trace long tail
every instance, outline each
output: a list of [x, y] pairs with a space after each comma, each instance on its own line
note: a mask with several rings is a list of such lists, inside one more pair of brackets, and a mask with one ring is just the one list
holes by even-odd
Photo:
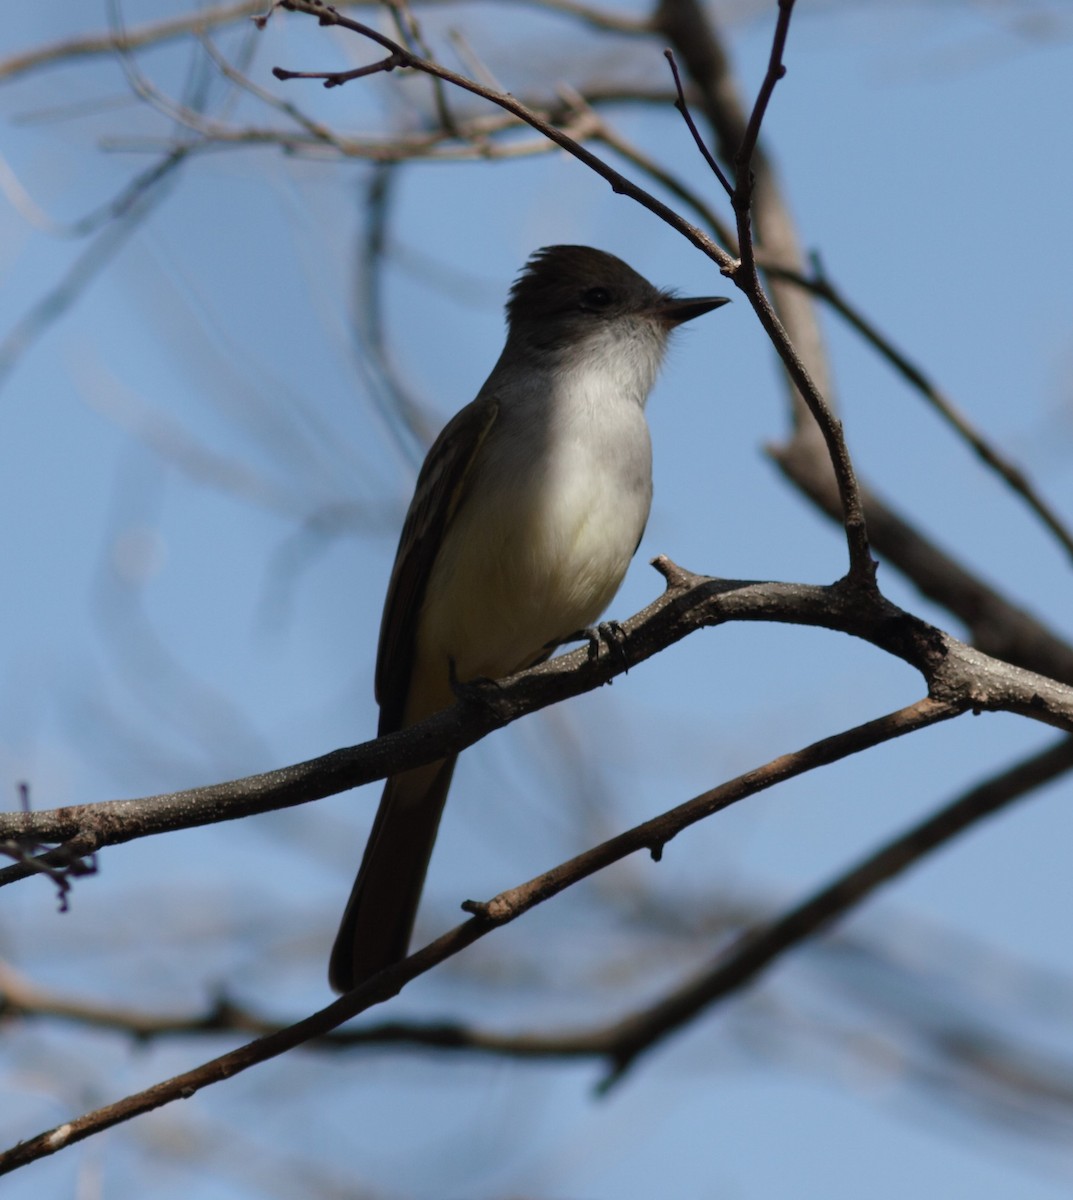
[[358, 873], [335, 940], [329, 966], [329, 982], [339, 992], [349, 991], [382, 969], [406, 956], [424, 881], [456, 760], [455, 756], [388, 778]]

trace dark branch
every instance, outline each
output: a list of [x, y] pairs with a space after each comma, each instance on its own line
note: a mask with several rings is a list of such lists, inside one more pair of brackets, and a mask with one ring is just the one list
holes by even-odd
[[608, 1052], [615, 1066], [602, 1087], [610, 1087], [640, 1056], [704, 1010], [756, 978], [767, 966], [850, 911], [885, 883], [978, 822], [1068, 772], [1073, 766], [1073, 737], [1065, 739], [966, 792], [866, 858], [778, 919], [741, 938], [707, 971], [651, 1008], [627, 1019], [609, 1039]]
[[828, 303], [879, 354], [918, 391], [925, 400], [971, 449], [981, 461], [995, 472], [1037, 515], [1069, 555], [1073, 558], [1073, 534], [1023, 471], [980, 434], [953, 402], [927, 375], [924, 370], [893, 344], [860, 310], [849, 302], [826, 274], [819, 255], [813, 254], [813, 274], [807, 284], [814, 295]]
[[675, 106], [682, 116], [698, 150], [728, 195], [733, 198], [734, 189], [718, 162], [708, 147], [693, 119], [686, 100], [682, 82], [673, 50], [665, 49], [664, 54], [670, 66], [677, 94]]
[[[931, 694], [964, 709], [1011, 711], [1073, 731], [1073, 690], [1048, 678], [989, 657], [849, 582], [828, 586], [730, 581], [691, 575], [662, 557], [655, 562], [668, 581], [666, 593], [622, 626], [625, 636], [614, 652], [591, 662], [583, 648], [501, 681], [492, 703], [464, 701], [409, 729], [284, 768], [225, 783], [142, 799], [73, 806], [43, 812], [0, 815], [0, 838], [68, 843], [75, 839], [80, 854], [143, 837], [289, 807], [340, 792], [459, 751], [526, 714], [600, 686], [699, 629], [737, 621], [771, 621], [832, 629], [864, 640], [910, 664], [923, 674]], [[21, 865], [0, 870], [0, 886], [28, 876], [31, 869]]]
[[772, 761], [763, 767], [713, 789], [582, 854], [520, 886], [481, 903], [469, 902], [463, 906], [475, 915], [413, 955], [387, 969], [317, 1013], [197, 1067], [21, 1143], [0, 1154], [0, 1174], [8, 1173], [122, 1122], [194, 1093], [325, 1034], [362, 1012], [397, 995], [405, 985], [489, 933], [605, 867], [642, 849], [654, 853], [683, 829], [741, 799], [815, 767], [950, 718], [963, 710], [955, 704], [930, 698]]

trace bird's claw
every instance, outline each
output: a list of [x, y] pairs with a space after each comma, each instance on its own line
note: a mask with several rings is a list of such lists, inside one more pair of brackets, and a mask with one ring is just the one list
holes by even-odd
[[576, 641], [587, 641], [588, 662], [596, 662], [599, 657], [601, 643], [605, 644], [609, 651], [617, 655], [624, 670], [629, 671], [624, 648], [628, 636], [618, 620], [609, 620], [580, 630], [561, 639], [560, 644]]
[[457, 699], [493, 712], [497, 712], [499, 699], [502, 692], [502, 686], [498, 681], [486, 676], [479, 676], [463, 681], [458, 678], [454, 659], [449, 659], [449, 681], [451, 689]]

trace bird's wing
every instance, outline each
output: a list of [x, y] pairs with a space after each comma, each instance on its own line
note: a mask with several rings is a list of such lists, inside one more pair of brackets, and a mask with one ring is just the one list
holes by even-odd
[[499, 415], [498, 401], [482, 396], [457, 413], [438, 436], [424, 461], [404, 524], [383, 610], [375, 677], [375, 694], [380, 707], [380, 734], [401, 728], [411, 679], [418, 621], [436, 556], [444, 536], [466, 492], [472, 467], [481, 447]]

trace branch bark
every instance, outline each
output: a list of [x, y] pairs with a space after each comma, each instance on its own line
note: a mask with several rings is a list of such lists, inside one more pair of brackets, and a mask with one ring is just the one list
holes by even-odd
[[[731, 581], [693, 575], [664, 558], [655, 560], [669, 585], [659, 599], [623, 624], [622, 644], [591, 662], [586, 648], [563, 655], [512, 677], [407, 730], [280, 769], [216, 785], [152, 797], [73, 806], [40, 812], [0, 814], [0, 840], [77, 844], [79, 855], [146, 836], [267, 812], [315, 800], [457, 752], [528, 713], [602, 685], [697, 630], [738, 621], [771, 621], [832, 629], [862, 639], [910, 664], [923, 674], [930, 695], [961, 710], [1014, 712], [1073, 732], [1073, 688], [1045, 676], [990, 657], [846, 580], [829, 586]], [[0, 886], [32, 875], [34, 866], [22, 863], [0, 870]], [[59, 861], [69, 860], [69, 850], [61, 845]]]
[[45, 1132], [0, 1154], [0, 1176], [177, 1099], [189, 1098], [200, 1090], [325, 1034], [364, 1011], [397, 995], [407, 983], [463, 950], [477, 940], [607, 866], [644, 848], [658, 858], [664, 844], [690, 825], [749, 795], [823, 764], [958, 715], [963, 707], [950, 701], [927, 699], [772, 761], [765, 766], [711, 790], [485, 902], [469, 901], [462, 907], [473, 914], [470, 919], [307, 1018], [130, 1096]]

